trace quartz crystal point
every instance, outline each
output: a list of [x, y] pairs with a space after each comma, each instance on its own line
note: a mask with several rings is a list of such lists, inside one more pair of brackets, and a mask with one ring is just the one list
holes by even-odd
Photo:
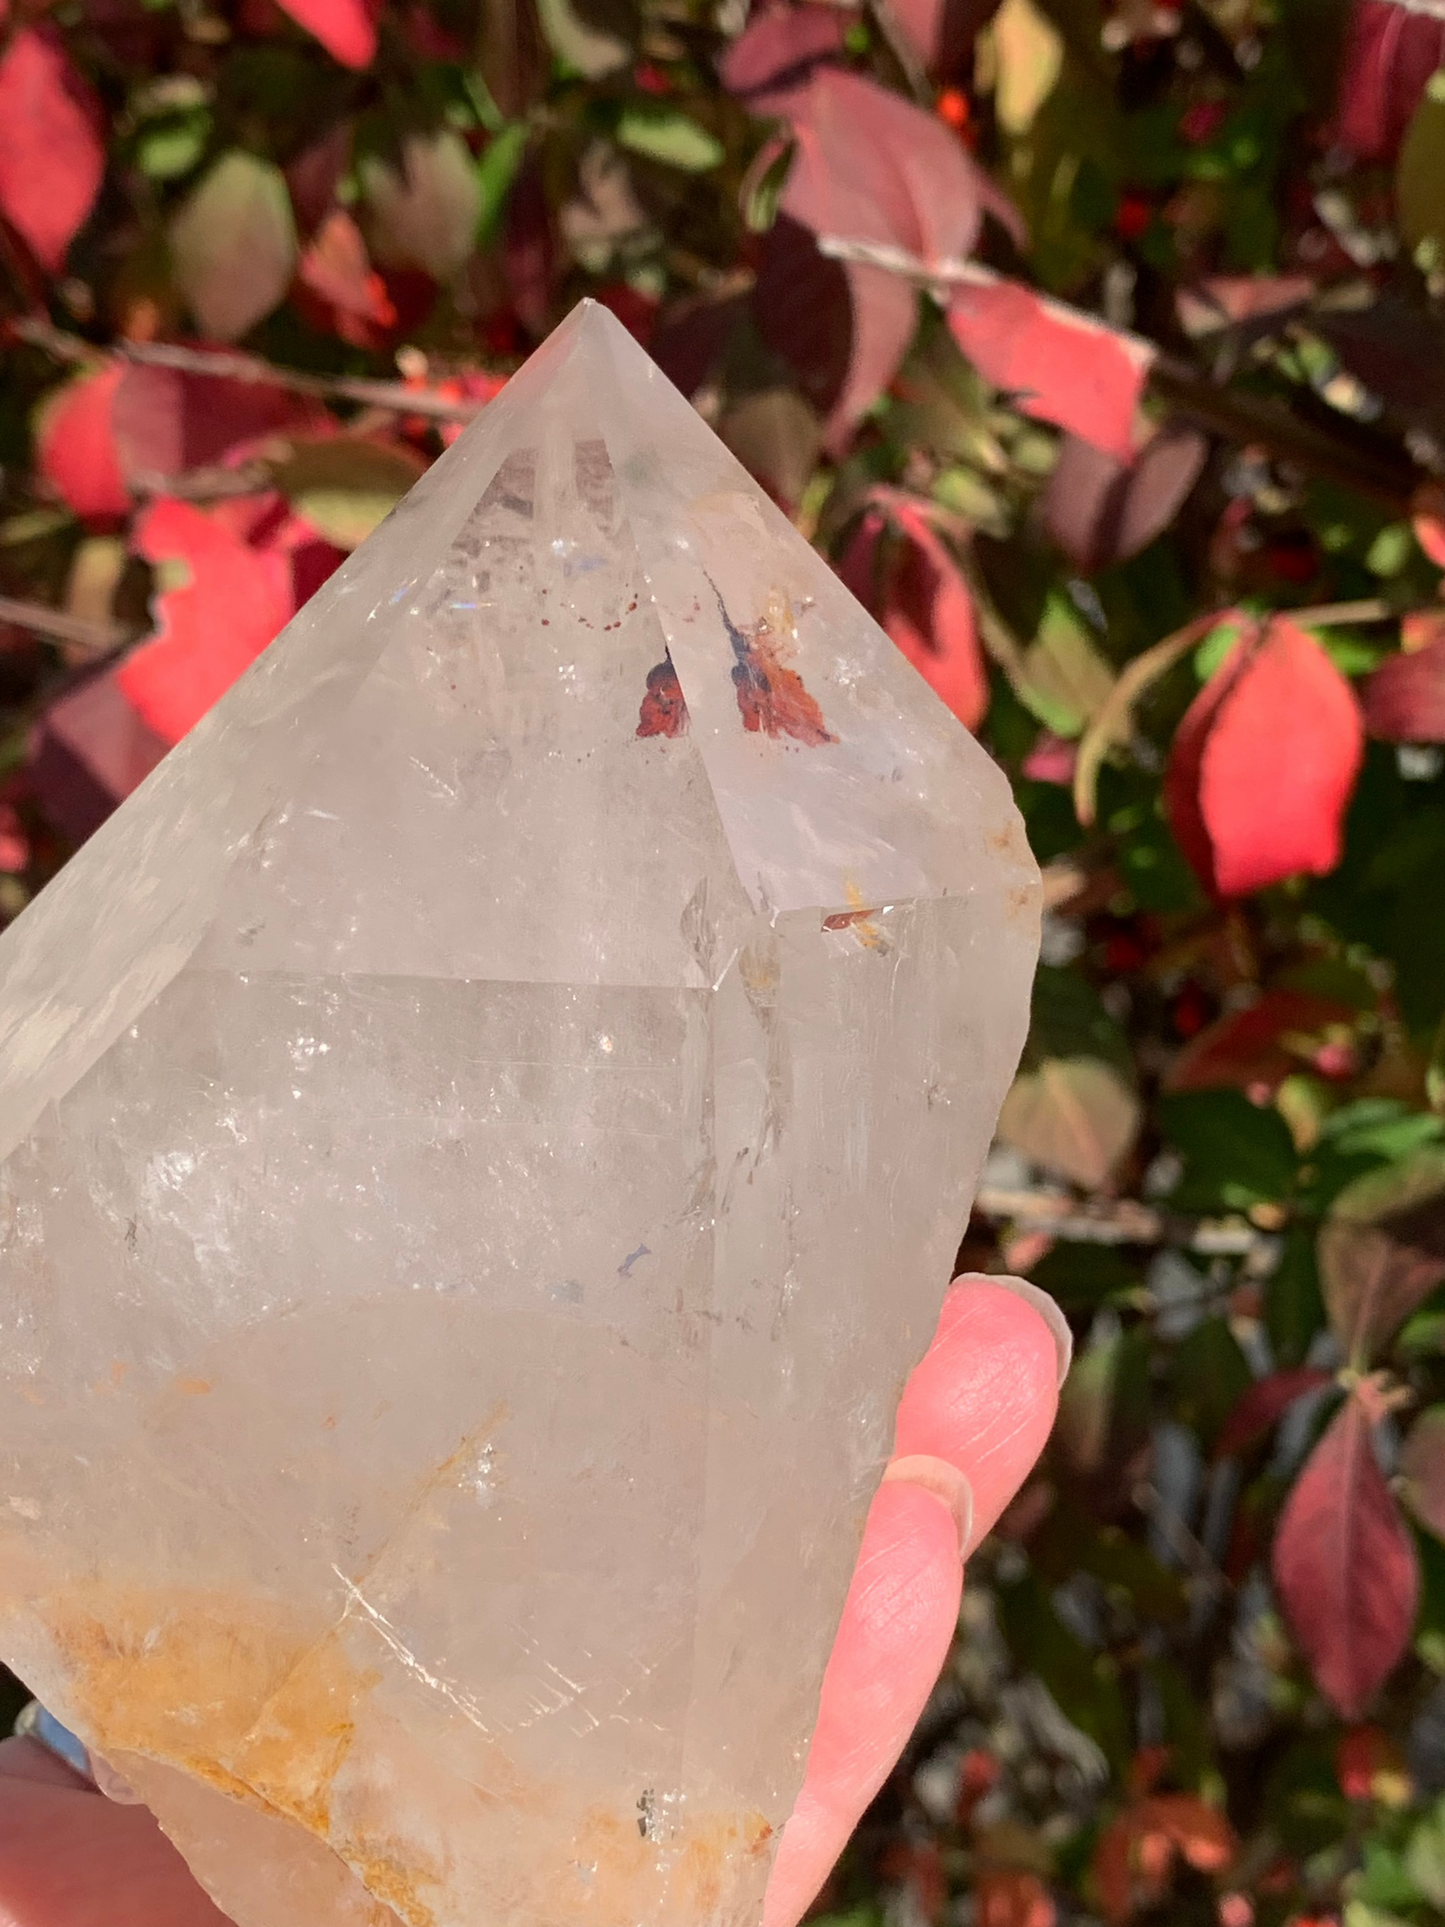
[[218, 1905], [247, 1927], [713, 1927], [754, 1920], [776, 1837], [799, 1786], [822, 1673], [903, 1378], [925, 1346], [1024, 1028], [1037, 939], [1038, 880], [1003, 776], [606, 310], [584, 304], [227, 695], [0, 939], [0, 1653], [156, 1813]]

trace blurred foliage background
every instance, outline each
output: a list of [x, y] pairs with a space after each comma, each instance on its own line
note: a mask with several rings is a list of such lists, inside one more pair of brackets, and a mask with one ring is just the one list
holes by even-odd
[[1057, 1920], [1420, 1923], [1445, 1908], [1445, 600], [1445, 0], [403, 0], [10, 0], [0, 54], [0, 911], [9, 918], [235, 677], [581, 295], [610, 304], [1009, 772], [1045, 873], [1048, 910], [1031, 1039], [959, 1262], [1022, 1271], [1058, 1295], [1078, 1348], [1048, 1457], [972, 1567], [961, 1639], [919, 1731], [819, 1907], [856, 1927], [1052, 1927]]

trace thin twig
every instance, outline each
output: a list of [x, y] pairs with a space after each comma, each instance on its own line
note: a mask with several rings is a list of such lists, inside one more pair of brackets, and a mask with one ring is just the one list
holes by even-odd
[[1356, 624], [1367, 625], [1397, 620], [1405, 613], [1382, 598], [1370, 598], [1294, 609], [1283, 609], [1277, 612], [1299, 627], [1318, 628]]
[[101, 624], [67, 614], [48, 605], [0, 596], [0, 620], [98, 655], [107, 654], [136, 638], [141, 632], [120, 624]]
[[974, 1209], [985, 1217], [1012, 1222], [1061, 1241], [1108, 1245], [1171, 1244], [1209, 1256], [1244, 1256], [1264, 1247], [1269, 1236], [1241, 1219], [1193, 1219], [1177, 1217], [1135, 1200], [1077, 1199], [1062, 1191], [985, 1186], [977, 1195]]
[[167, 343], [118, 340], [110, 351], [98, 350], [94, 344], [41, 320], [22, 318], [10, 322], [11, 334], [58, 360], [92, 366], [104, 363], [108, 353], [134, 364], [248, 383], [269, 385], [319, 398], [349, 401], [395, 413], [423, 416], [433, 420], [465, 423], [475, 418], [483, 403], [449, 398], [428, 390], [411, 388], [401, 382], [321, 375], [284, 367], [255, 356], [235, 352], [198, 350]]
[[168, 475], [153, 471], [137, 471], [126, 478], [131, 495], [143, 498], [163, 496], [186, 501], [203, 502], [223, 500], [264, 492], [274, 486], [274, 472], [266, 463], [248, 462], [233, 468], [211, 465]]
[[1134, 705], [1146, 689], [1219, 625], [1223, 612], [1216, 610], [1196, 618], [1132, 660], [1123, 669], [1081, 739], [1075, 763], [1073, 789], [1074, 807], [1081, 825], [1092, 827], [1096, 812], [1096, 788], [1100, 766], [1113, 746], [1126, 738], [1131, 727]]

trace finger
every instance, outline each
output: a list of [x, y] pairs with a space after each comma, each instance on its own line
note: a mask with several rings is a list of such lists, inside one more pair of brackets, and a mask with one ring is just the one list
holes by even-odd
[[231, 1927], [195, 1882], [181, 1857], [143, 1806], [117, 1806], [72, 1775], [70, 1785], [55, 1785], [27, 1774], [0, 1775], [0, 1922], [5, 1927]]
[[901, 1480], [883, 1484], [874, 1500], [823, 1688], [805, 1783], [785, 1828], [767, 1890], [761, 1927], [793, 1927], [809, 1904], [904, 1745], [945, 1660], [958, 1614], [962, 1585], [962, 1560], [957, 1522], [952, 1508], [933, 1492]]
[[[1066, 1364], [1067, 1329], [1049, 1301], [1039, 1306], [1031, 1287], [974, 1277], [958, 1281], [948, 1294], [933, 1345], [905, 1388], [897, 1424], [894, 1461], [869, 1513], [863, 1545], [825, 1677], [804, 1786], [782, 1837], [765, 1901], [763, 1927], [793, 1927], [821, 1885], [861, 1814], [889, 1773], [920, 1714], [947, 1654], [957, 1619], [962, 1580], [961, 1557], [991, 1526], [1029, 1471], [1051, 1428], [1061, 1370]], [[960, 1538], [960, 1487], [972, 1499], [971, 1514]]]
[[928, 1455], [956, 1466], [968, 1480], [974, 1499], [973, 1544], [985, 1537], [1034, 1464], [1052, 1428], [1062, 1371], [1067, 1368], [1068, 1328], [1051, 1299], [1020, 1281], [970, 1276], [956, 1280], [946, 1297], [933, 1343], [905, 1387], [896, 1424], [894, 1452], [897, 1456]]

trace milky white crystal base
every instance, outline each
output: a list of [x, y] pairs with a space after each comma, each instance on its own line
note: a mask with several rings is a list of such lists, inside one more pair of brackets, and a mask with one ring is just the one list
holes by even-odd
[[[0, 1652], [143, 1796], [240, 1927], [720, 1927], [754, 1918], [778, 1829], [799, 1785], [821, 1674], [902, 1379], [926, 1343], [991, 1130], [1021, 1044], [1037, 936], [1037, 881], [1002, 777], [605, 310], [580, 309], [257, 664], [0, 941]], [[750, 638], [799, 682], [802, 722], [747, 728], [738, 650]], [[649, 675], [670, 660], [688, 720], [682, 733], [638, 734]]]

